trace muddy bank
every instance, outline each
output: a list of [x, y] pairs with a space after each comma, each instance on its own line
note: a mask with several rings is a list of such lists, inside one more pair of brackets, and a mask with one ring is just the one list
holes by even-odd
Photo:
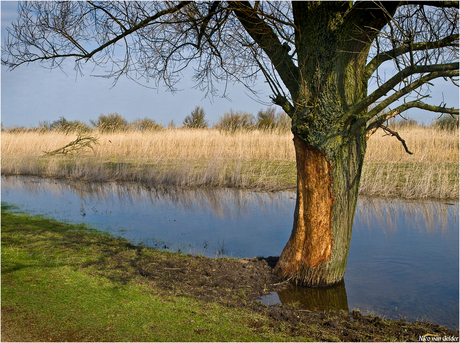
[[[243, 308], [268, 317], [271, 327], [287, 329], [293, 337], [301, 334], [310, 337], [315, 341], [386, 341], [390, 340], [407, 341], [419, 341], [422, 336], [428, 334], [443, 338], [449, 337], [458, 338], [458, 332], [435, 324], [424, 322], [409, 323], [404, 320], [395, 321], [373, 316], [364, 316], [358, 311], [309, 311], [295, 305], [285, 305], [267, 306], [256, 300], [261, 296], [272, 292], [295, 287], [277, 277], [273, 270], [277, 257], [246, 259], [214, 259], [198, 256], [187, 255], [155, 250], [126, 243], [127, 250], [121, 251], [107, 250], [107, 258], [92, 265], [83, 266], [91, 269], [93, 273], [106, 276], [122, 283], [137, 282], [150, 284], [154, 293], [197, 298], [210, 302], [216, 302], [232, 308]], [[249, 325], [256, 330], [263, 325], [255, 320]]]

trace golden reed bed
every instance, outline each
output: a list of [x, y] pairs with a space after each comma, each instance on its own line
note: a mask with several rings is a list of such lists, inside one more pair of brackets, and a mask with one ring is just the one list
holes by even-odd
[[[271, 190], [295, 188], [295, 157], [291, 133], [282, 134], [259, 131], [240, 132], [233, 134], [226, 134], [214, 129], [193, 130], [176, 129], [150, 132], [134, 132], [103, 134], [94, 131], [88, 134], [97, 137], [99, 144], [76, 155], [58, 156], [48, 156], [44, 153], [60, 148], [76, 138], [76, 134], [25, 132], [19, 133], [1, 132], [2, 175], [36, 175], [102, 181], [134, 181], [157, 185], [170, 185], [184, 187], [238, 187]], [[459, 130], [449, 131], [420, 127], [410, 127], [398, 130], [414, 155], [407, 154], [398, 140], [384, 135], [380, 130], [369, 139], [361, 185], [361, 194], [381, 196], [398, 196], [408, 198], [458, 199]]]

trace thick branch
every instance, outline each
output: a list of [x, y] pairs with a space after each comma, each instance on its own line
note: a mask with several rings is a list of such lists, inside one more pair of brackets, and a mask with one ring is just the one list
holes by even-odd
[[[365, 79], [369, 79], [372, 75], [378, 68], [382, 64], [387, 61], [396, 58], [396, 57], [410, 52], [411, 51], [418, 51], [431, 49], [435, 49], [443, 47], [454, 46], [458, 45], [459, 34], [455, 34], [447, 37], [441, 40], [432, 42], [425, 42], [413, 43], [409, 45], [399, 47], [392, 50], [380, 53], [373, 58], [367, 65], [364, 74]], [[454, 44], [452, 43], [457, 42]]]
[[396, 92], [392, 95], [386, 99], [373, 109], [369, 111], [365, 118], [367, 120], [371, 119], [381, 111], [392, 103], [398, 100], [398, 99], [414, 90], [433, 79], [440, 77], [451, 77], [459, 75], [459, 70], [454, 71], [436, 72], [428, 75], [419, 79], [411, 84]]
[[368, 140], [372, 134], [373, 134], [380, 128], [383, 123], [384, 122], [396, 116], [397, 115], [401, 113], [396, 109], [389, 112], [379, 117], [366, 128], [366, 140]]
[[[405, 68], [372, 93], [362, 100], [351, 109], [351, 113], [358, 114], [367, 109], [367, 107], [376, 102], [379, 98], [383, 97], [406, 78], [414, 74], [421, 73], [431, 73], [428, 75], [420, 78], [394, 94], [380, 104], [386, 103], [385, 107], [378, 106], [368, 113], [367, 118], [370, 119], [377, 113], [390, 104], [398, 99], [402, 96], [419, 87], [423, 84], [435, 78], [442, 77], [449, 77], [458, 76], [459, 62], [453, 63], [436, 65], [416, 66], [412, 66]], [[369, 116], [370, 113], [375, 111], [378, 107], [380, 109], [371, 116]], [[388, 102], [389, 98], [392, 101]]]
[[417, 101], [413, 101], [404, 104], [398, 107], [400, 109], [400, 113], [410, 108], [419, 108], [425, 110], [439, 113], [455, 115], [459, 115], [459, 109], [453, 108], [448, 108], [444, 106], [439, 106], [431, 105]]
[[361, 40], [365, 44], [372, 41], [389, 21], [396, 11], [398, 7], [402, 5], [402, 3], [397, 1], [384, 1], [380, 2], [370, 1], [355, 1], [352, 8], [345, 16], [346, 21], [350, 22], [351, 27], [359, 23], [359, 27], [367, 29], [361, 31], [361, 37], [357, 36], [354, 38]]
[[230, 1], [230, 5], [233, 9], [233, 11], [238, 19], [251, 37], [267, 55], [270, 59], [283, 82], [290, 92], [292, 97], [295, 98], [299, 87], [299, 72], [288, 53], [288, 52], [283, 46], [275, 33], [265, 21], [258, 17], [256, 12], [248, 2], [242, 2]]

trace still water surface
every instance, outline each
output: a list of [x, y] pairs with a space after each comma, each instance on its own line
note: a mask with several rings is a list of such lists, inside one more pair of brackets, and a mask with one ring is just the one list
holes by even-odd
[[[228, 256], [238, 257], [279, 256], [291, 233], [295, 200], [295, 192], [264, 193], [225, 189], [211, 190], [150, 189], [135, 184], [91, 183], [52, 180], [33, 177], [2, 177], [1, 201], [17, 205], [28, 213], [45, 215], [63, 221], [88, 223], [100, 230], [154, 247], [213, 257]], [[459, 320], [459, 203], [433, 202], [413, 202], [397, 200], [386, 200], [360, 197], [358, 201], [348, 262], [344, 283], [330, 289], [320, 290], [299, 288], [271, 294], [261, 299], [268, 304], [299, 302], [304, 309], [359, 309], [364, 313], [373, 313], [390, 319], [427, 320], [458, 330]]]

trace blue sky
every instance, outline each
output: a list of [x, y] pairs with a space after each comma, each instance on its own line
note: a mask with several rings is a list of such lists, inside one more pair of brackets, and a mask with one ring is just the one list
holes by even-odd
[[[173, 119], [176, 125], [181, 124], [187, 115], [197, 106], [204, 108], [209, 124], [216, 122], [223, 113], [232, 109], [236, 111], [246, 111], [256, 115], [259, 110], [268, 107], [250, 98], [248, 90], [242, 85], [230, 85], [227, 90], [227, 94], [231, 101], [221, 97], [204, 98], [204, 93], [198, 90], [194, 90], [191, 75], [185, 75], [178, 88], [182, 90], [173, 95], [161, 86], [156, 90], [143, 87], [123, 76], [113, 88], [113, 80], [91, 76], [92, 66], [86, 65], [83, 77], [77, 76], [73, 68], [75, 63], [70, 59], [65, 62], [64, 74], [60, 69], [51, 71], [36, 64], [21, 67], [9, 72], [6, 67], [1, 66], [1, 120], [4, 127], [17, 126], [35, 126], [44, 121], [54, 121], [62, 116], [69, 120], [78, 120], [88, 123], [90, 119], [95, 120], [100, 114], [119, 113], [129, 121], [146, 117], [152, 118], [157, 122], [166, 125]], [[6, 34], [5, 28], [16, 18], [17, 2], [1, 1], [1, 19], [2, 45]], [[260, 101], [269, 102], [270, 90], [261, 77], [255, 90], [259, 92]]]
[[[73, 69], [74, 63], [70, 58], [64, 65], [64, 72], [57, 70], [50, 71], [35, 64], [20, 67], [11, 72], [1, 65], [1, 120], [4, 127], [17, 126], [35, 126], [44, 121], [52, 122], [64, 116], [67, 120], [78, 120], [88, 123], [90, 119], [95, 120], [100, 114], [119, 113], [129, 121], [146, 117], [166, 125], [173, 119], [176, 125], [181, 124], [186, 116], [197, 106], [204, 108], [207, 120], [212, 124], [218, 120], [221, 115], [230, 109], [249, 112], [256, 115], [259, 110], [268, 107], [256, 101], [242, 85], [228, 85], [227, 94], [232, 101], [217, 97], [212, 99], [204, 98], [204, 93], [193, 89], [193, 83], [190, 75], [185, 74], [178, 88], [183, 89], [173, 95], [161, 86], [155, 90], [143, 87], [126, 78], [121, 78], [113, 88], [113, 80], [92, 76], [92, 65], [85, 66], [83, 77], [77, 76]], [[438, 104], [444, 99], [451, 106], [458, 107], [459, 97], [458, 88], [445, 81], [435, 81], [433, 89], [433, 98], [429, 103]], [[5, 29], [16, 17], [16, 1], [1, 1], [1, 36], [2, 45], [5, 38]], [[264, 83], [263, 77], [259, 79], [255, 89], [259, 94], [259, 101], [269, 103], [270, 88]], [[437, 115], [417, 110], [412, 110], [405, 116], [421, 121], [430, 122]]]

